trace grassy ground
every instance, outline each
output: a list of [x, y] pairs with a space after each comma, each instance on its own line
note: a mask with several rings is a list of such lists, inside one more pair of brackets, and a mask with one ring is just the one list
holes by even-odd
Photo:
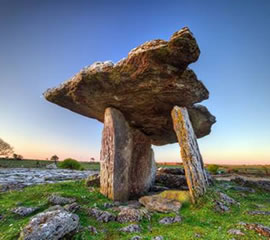
[[[145, 237], [142, 239], [150, 239], [154, 236], [163, 235], [165, 240], [171, 240], [178, 239], [185, 240], [196, 239], [195, 233], [200, 234], [202, 239], [241, 239], [245, 240], [252, 239], [267, 239], [266, 237], [260, 236], [251, 230], [242, 230], [246, 235], [241, 237], [228, 235], [227, 231], [232, 228], [238, 228], [237, 223], [241, 221], [248, 222], [258, 222], [269, 226], [269, 216], [251, 216], [246, 213], [249, 210], [254, 210], [258, 207], [254, 204], [263, 204], [262, 210], [270, 210], [270, 194], [257, 189], [255, 193], [248, 193], [244, 196], [238, 192], [231, 190], [224, 190], [221, 184], [211, 188], [204, 198], [196, 205], [185, 204], [180, 211], [183, 221], [180, 223], [175, 223], [169, 226], [165, 225], [160, 225], [158, 222], [161, 218], [168, 215], [155, 213], [152, 217], [150, 221], [145, 220], [139, 223], [144, 230], [139, 235]], [[0, 194], [0, 214], [4, 216], [4, 220], [0, 220], [0, 240], [6, 240], [17, 239], [21, 228], [28, 222], [31, 216], [27, 217], [19, 217], [9, 211], [18, 205], [23, 206], [39, 206], [41, 212], [50, 206], [47, 202], [47, 197], [53, 193], [57, 193], [67, 197], [75, 197], [80, 205], [84, 207], [92, 207], [96, 205], [102, 209], [103, 204], [110, 201], [100, 194], [97, 187], [92, 193], [85, 186], [83, 181], [69, 182], [36, 186], [26, 188], [22, 191], [17, 191]], [[79, 240], [85, 239], [102, 240], [100, 239], [115, 240], [121, 239], [126, 240], [137, 234], [128, 234], [120, 233], [117, 229], [129, 224], [121, 224], [116, 222], [104, 223], [100, 223], [90, 216], [83, 210], [76, 212], [79, 216], [81, 225], [85, 227], [89, 225], [95, 226], [99, 232], [96, 236], [85, 230], [75, 235], [73, 239]], [[213, 199], [215, 195], [214, 189], [220, 189], [241, 203], [240, 207], [234, 206], [229, 213], [220, 214], [213, 211]], [[102, 229], [108, 230], [101, 233]]]
[[[6, 159], [0, 158], [0, 168], [45, 168], [47, 164], [48, 165], [53, 163], [53, 161], [45, 160], [38, 160], [26, 159], [20, 160], [10, 159]], [[85, 170], [99, 170], [99, 163], [81, 162], [80, 163]]]

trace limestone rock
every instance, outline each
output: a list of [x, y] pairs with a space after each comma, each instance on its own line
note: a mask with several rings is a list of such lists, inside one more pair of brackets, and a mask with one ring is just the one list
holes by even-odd
[[71, 234], [78, 228], [79, 224], [79, 217], [76, 215], [68, 212], [64, 210], [56, 210], [54, 211], [48, 211], [40, 213], [35, 216], [31, 218], [30, 222], [24, 227], [20, 235], [19, 239], [28, 240], [56, 240], [61, 239], [67, 235], [67, 234]]
[[139, 236], [134, 236], [129, 240], [141, 240], [143, 238]]
[[54, 194], [52, 195], [48, 198], [48, 202], [54, 205], [63, 205], [72, 203], [76, 201], [76, 199], [72, 198], [68, 198], [64, 197]]
[[187, 66], [198, 59], [200, 51], [194, 37], [188, 28], [184, 28], [173, 34], [169, 41], [159, 40], [155, 40], [147, 42], [132, 50], [127, 57], [116, 64], [109, 62], [97, 62], [84, 68], [77, 74], [68, 81], [64, 83], [57, 88], [49, 89], [43, 94], [47, 100], [80, 114], [104, 122], [104, 113], [106, 108], [113, 107], [121, 111], [131, 126], [138, 129], [150, 138], [152, 143], [156, 145], [162, 145], [175, 142], [177, 141], [170, 115], [171, 109], [176, 105], [188, 107], [189, 112], [195, 133], [198, 138], [209, 134], [215, 119], [205, 107], [192, 105], [208, 98], [209, 92], [191, 69], [188, 69]]
[[178, 168], [170, 167], [161, 167], [157, 169], [157, 175], [161, 174], [165, 174], [180, 175], [185, 175], [185, 172], [183, 168], [176, 167]]
[[50, 164], [49, 164], [45, 167], [48, 169], [57, 169], [57, 165], [54, 163]]
[[221, 201], [225, 204], [230, 206], [231, 205], [240, 205], [240, 203], [239, 203], [232, 198], [227, 195], [227, 194], [220, 192], [219, 191], [219, 196]]
[[171, 113], [173, 121], [174, 129], [178, 138], [179, 144], [181, 147], [181, 154], [185, 170], [185, 174], [187, 183], [193, 203], [195, 203], [198, 197], [202, 196], [206, 191], [206, 189], [209, 184], [207, 175], [204, 166], [202, 157], [200, 153], [198, 143], [192, 127], [187, 109], [185, 107], [181, 107], [175, 106]]
[[269, 237], [270, 237], [270, 227], [268, 226], [263, 225], [258, 223], [246, 223], [243, 222], [239, 223], [239, 224], [246, 227], [247, 229], [254, 230], [258, 233], [264, 236]]
[[92, 226], [88, 226], [87, 228], [91, 233], [95, 234], [99, 233], [98, 232], [96, 228]]
[[112, 221], [115, 221], [116, 218], [115, 215], [107, 211], [103, 211], [97, 208], [90, 208], [88, 211], [89, 214], [97, 219], [97, 221], [105, 223]]
[[31, 214], [40, 208], [36, 207], [18, 207], [14, 209], [13, 208], [12, 212], [18, 215], [23, 216], [27, 216]]
[[231, 235], [243, 235], [241, 236], [245, 235], [241, 230], [237, 229], [229, 229], [227, 233]]
[[156, 175], [155, 182], [157, 184], [159, 184], [168, 188], [173, 189], [178, 189], [187, 190], [187, 183], [186, 178], [184, 175], [180, 175], [168, 174], [159, 173]]
[[182, 220], [180, 216], [177, 216], [173, 217], [165, 217], [160, 220], [159, 223], [162, 224], [168, 225], [174, 223], [181, 222]]
[[98, 187], [100, 186], [100, 175], [98, 174], [95, 174], [88, 176], [85, 182], [86, 186], [91, 187], [93, 186]]
[[166, 213], [171, 212], [178, 212], [182, 205], [181, 204], [179, 201], [168, 199], [164, 198], [159, 195], [153, 195], [151, 196], [145, 196], [140, 198], [139, 201], [142, 205], [143, 205], [150, 211], [154, 211]]
[[102, 141], [102, 148], [100, 160], [101, 173], [100, 174], [101, 193], [115, 201], [126, 201], [130, 198], [140, 196], [147, 192], [150, 189], [154, 182], [155, 174], [155, 164], [153, 152], [151, 145], [150, 139], [146, 137], [143, 133], [136, 129], [131, 128], [121, 112], [113, 108], [107, 108], [105, 112], [105, 117]]
[[132, 222], [138, 222], [140, 221], [145, 217], [149, 219], [150, 219], [150, 216], [147, 210], [145, 209], [138, 209], [127, 207], [124, 208], [123, 207], [117, 217], [117, 221], [121, 223]]
[[164, 239], [163, 236], [155, 236], [157, 237], [153, 237], [152, 240], [163, 240]]
[[65, 205], [64, 208], [66, 211], [74, 213], [75, 212], [79, 210], [81, 206], [77, 203], [75, 202], [73, 202], [73, 203]]
[[135, 224], [130, 224], [132, 225], [129, 225], [120, 229], [121, 232], [132, 233], [137, 232], [141, 232], [141, 227], [139, 225]]
[[248, 211], [248, 214], [251, 215], [261, 215], [270, 216], [270, 211], [262, 211], [257, 210], [253, 211]]

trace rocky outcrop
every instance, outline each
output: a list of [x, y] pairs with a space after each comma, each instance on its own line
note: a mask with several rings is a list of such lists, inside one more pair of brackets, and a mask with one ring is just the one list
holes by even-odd
[[19, 240], [56, 240], [61, 239], [68, 235], [73, 233], [77, 229], [79, 225], [79, 217], [75, 214], [70, 213], [64, 210], [58, 209], [60, 210], [50, 210], [40, 213], [33, 217], [30, 221], [23, 229], [20, 235]]
[[137, 129], [131, 128], [121, 112], [113, 108], [107, 108], [105, 112], [105, 117], [102, 141], [102, 146], [100, 163], [101, 171], [100, 175], [101, 193], [113, 200], [118, 201], [126, 201], [131, 198], [143, 195], [145, 193], [150, 189], [154, 182], [156, 167], [155, 169], [155, 164], [153, 151], [151, 148], [151, 144], [150, 139]]
[[194, 62], [198, 59], [200, 52], [199, 48], [193, 35], [188, 28], [184, 28], [173, 34], [169, 41], [159, 40], [155, 40], [144, 43], [131, 51], [126, 58], [115, 64], [111, 62], [97, 62], [84, 68], [77, 74], [68, 81], [64, 83], [57, 88], [50, 89], [43, 94], [47, 100], [80, 114], [104, 122], [104, 113], [106, 108], [113, 107], [121, 111], [131, 126], [139, 130], [150, 138], [152, 144], [161, 145], [177, 142], [177, 138], [173, 128], [170, 113], [172, 109], [175, 105], [188, 107], [188, 110], [195, 133], [198, 138], [202, 137], [210, 133], [211, 126], [215, 121], [215, 117], [210, 114], [206, 107], [193, 105], [208, 98], [209, 92], [191, 69], [186, 68], [190, 63]]

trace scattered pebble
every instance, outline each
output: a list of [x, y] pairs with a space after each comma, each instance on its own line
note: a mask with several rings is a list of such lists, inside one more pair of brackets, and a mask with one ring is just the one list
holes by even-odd
[[141, 232], [141, 227], [139, 225], [135, 224], [130, 224], [132, 225], [129, 225], [120, 229], [121, 232], [133, 233], [136, 232]]
[[178, 222], [181, 222], [182, 220], [180, 216], [175, 216], [177, 217], [166, 217], [162, 218], [159, 222], [160, 224], [164, 224], [166, 225]]

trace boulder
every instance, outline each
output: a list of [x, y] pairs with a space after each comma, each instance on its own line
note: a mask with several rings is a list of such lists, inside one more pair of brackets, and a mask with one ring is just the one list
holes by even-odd
[[71, 235], [78, 228], [79, 224], [79, 217], [76, 215], [68, 212], [64, 210], [55, 210], [51, 211], [47, 211], [40, 213], [35, 216], [31, 218], [30, 222], [24, 227], [20, 235], [19, 240], [56, 240], [61, 239], [68, 235]]
[[104, 122], [104, 113], [106, 108], [111, 107], [121, 110], [131, 127], [138, 129], [150, 138], [152, 144], [161, 145], [177, 142], [177, 138], [174, 131], [170, 115], [172, 108], [176, 105], [188, 107], [188, 110], [195, 133], [198, 138], [202, 137], [210, 133], [212, 124], [215, 124], [215, 117], [210, 114], [206, 107], [193, 105], [208, 98], [209, 92], [191, 69], [186, 68], [190, 63], [194, 62], [198, 59], [200, 52], [199, 48], [193, 35], [188, 28], [184, 28], [172, 35], [169, 41], [161, 40], [155, 40], [147, 42], [130, 51], [127, 57], [115, 64], [109, 61], [103, 62], [97, 62], [84, 68], [77, 74], [69, 80], [56, 88], [49, 89], [43, 94], [47, 100], [80, 114]]
[[139, 201], [141, 204], [145, 206], [147, 210], [155, 212], [169, 213], [170, 212], [178, 212], [182, 205], [180, 202], [175, 200], [163, 198], [162, 196], [158, 195], [153, 195], [151, 196], [145, 196], [140, 198]]

